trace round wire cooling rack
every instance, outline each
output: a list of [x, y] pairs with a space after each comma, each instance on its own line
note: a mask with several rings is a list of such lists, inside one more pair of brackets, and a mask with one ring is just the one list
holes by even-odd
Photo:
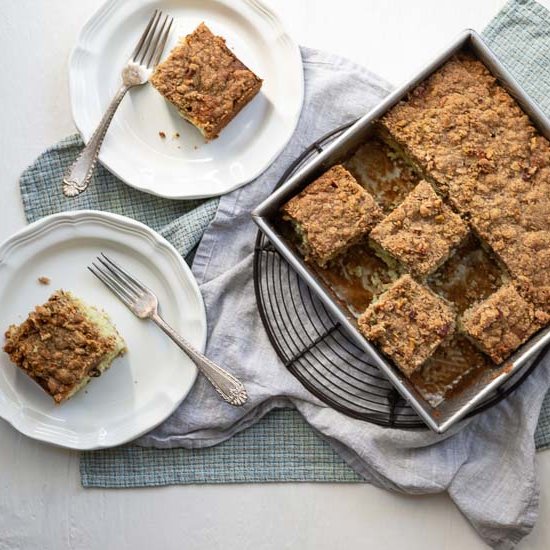
[[[272, 345], [285, 366], [311, 393], [333, 408], [349, 416], [387, 427], [406, 429], [428, 429], [418, 415], [393, 387], [375, 365], [370, 362], [368, 355], [355, 344], [338, 322], [334, 320], [320, 301], [272, 245], [262, 232], [258, 231], [255, 248], [254, 265], [254, 278], [256, 299], [262, 321]], [[509, 395], [523, 383], [540, 361], [536, 360], [528, 367], [519, 370], [494, 392], [485, 398], [468, 416], [472, 416], [493, 406]], [[354, 123], [350, 122], [328, 133], [305, 150], [288, 168], [279, 181], [277, 188]]]

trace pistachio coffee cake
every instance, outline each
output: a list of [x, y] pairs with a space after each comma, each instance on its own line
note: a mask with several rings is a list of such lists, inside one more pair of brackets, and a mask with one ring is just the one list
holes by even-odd
[[410, 93], [409, 97], [392, 108], [379, 122], [383, 137], [422, 172], [448, 200], [453, 207], [470, 221], [473, 230], [510, 273], [522, 294], [540, 309], [550, 312], [550, 178], [550, 143], [535, 127], [525, 112], [482, 63], [466, 51], [454, 57]]
[[382, 219], [382, 211], [373, 198], [342, 165], [335, 165], [282, 207], [283, 219], [292, 223], [301, 240], [300, 246], [306, 258], [314, 261], [321, 266], [364, 238], [373, 226]]
[[418, 283], [410, 275], [404, 275], [366, 309], [365, 313], [358, 319], [359, 330], [370, 340], [378, 344], [383, 352], [392, 359], [408, 377], [423, 364], [443, 341], [455, 332], [455, 312], [449, 304], [426, 287]]
[[[352, 173], [348, 176], [336, 165], [281, 208], [283, 220], [293, 222], [295, 240], [307, 243], [301, 250], [308, 261], [324, 267], [321, 276], [333, 294], [355, 318], [359, 331], [377, 346], [418, 387], [429, 378], [456, 388], [458, 378], [493, 363], [499, 365], [550, 321], [550, 144], [507, 90], [471, 52], [464, 50], [454, 55], [372, 125], [372, 132], [342, 163]], [[440, 377], [442, 366], [451, 359], [455, 363]], [[375, 252], [383, 264], [369, 260]], [[335, 183], [347, 178], [348, 184]], [[350, 272], [349, 266], [361, 268]]]
[[402, 203], [398, 206], [371, 231], [370, 238], [379, 254], [401, 264], [411, 274], [419, 278], [424, 278], [438, 269], [465, 238], [469, 232], [467, 225], [435, 192], [429, 182], [421, 181], [405, 198]]
[[460, 319], [461, 331], [480, 349], [490, 357], [496, 363], [500, 363], [537, 331], [549, 321], [549, 315], [537, 309], [520, 295], [513, 284], [507, 284], [486, 299], [474, 305], [463, 313]]
[[126, 344], [106, 314], [88, 305], [68, 291], [58, 290], [42, 305], [37, 306], [20, 325], [11, 325], [6, 332], [4, 350], [18, 367], [36, 382], [58, 403], [64, 402], [85, 386], [94, 377], [99, 376], [110, 367], [114, 359], [126, 352]]
[[166, 60], [158, 65], [150, 81], [160, 94], [177, 108], [181, 116], [196, 127], [208, 141], [216, 138], [220, 133], [252, 98], [260, 91], [262, 80], [243, 64], [227, 46], [225, 41], [222, 37], [214, 35], [205, 24], [201, 23], [194, 32], [181, 39], [178, 45], [171, 51]]

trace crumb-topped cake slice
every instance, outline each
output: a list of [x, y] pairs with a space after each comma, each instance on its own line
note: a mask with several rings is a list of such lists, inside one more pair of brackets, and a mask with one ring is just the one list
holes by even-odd
[[36, 307], [22, 324], [10, 326], [5, 334], [6, 341], [3, 349], [15, 364], [42, 387], [58, 403], [67, 400], [88, 383], [92, 377], [97, 377], [110, 367], [113, 360], [126, 352], [126, 344], [106, 314], [86, 304], [69, 292], [58, 289], [45, 304]]
[[488, 355], [497, 364], [502, 362], [532, 335], [550, 321], [548, 314], [536, 309], [533, 305], [523, 299], [512, 284], [507, 284], [485, 300], [469, 308], [460, 319], [460, 329], [479, 349]]
[[361, 240], [382, 217], [382, 212], [370, 194], [361, 187], [350, 173], [341, 165], [335, 165], [282, 207], [282, 215], [284, 220], [291, 222], [301, 242], [300, 246], [306, 259], [315, 261], [318, 265], [323, 266], [351, 246]]
[[453, 334], [455, 329], [455, 314], [452, 307], [426, 287], [418, 283], [409, 275], [404, 275], [399, 279], [384, 293], [380, 297], [378, 301], [372, 304], [358, 320], [359, 329], [367, 338], [377, 344], [386, 355], [391, 358], [405, 375], [409, 376], [419, 368], [445, 339]]
[[451, 210], [435, 192], [430, 184], [422, 180], [399, 206], [371, 231], [370, 238], [377, 250], [384, 258], [388, 256], [403, 265], [406, 270], [415, 276], [423, 278], [434, 272], [445, 262], [452, 252], [466, 237], [469, 231], [467, 226], [460, 217]]
[[170, 53], [166, 60], [158, 65], [150, 80], [153, 86], [170, 102], [177, 108], [181, 116], [198, 128], [207, 140], [215, 139], [222, 130], [259, 91], [262, 85], [262, 80], [243, 64], [230, 50], [222, 37], [214, 35], [205, 24], [201, 23], [194, 32], [181, 39], [179, 43]]

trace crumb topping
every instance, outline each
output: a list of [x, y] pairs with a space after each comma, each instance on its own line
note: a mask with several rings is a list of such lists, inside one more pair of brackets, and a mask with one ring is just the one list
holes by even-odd
[[171, 52], [166, 60], [158, 65], [150, 80], [153, 85], [165, 98], [176, 106], [183, 117], [199, 128], [207, 139], [215, 138], [224, 126], [228, 124], [245, 104], [249, 102], [260, 89], [262, 81], [235, 56], [227, 46], [224, 39], [213, 34], [205, 24], [201, 23], [194, 32], [183, 38]]
[[451, 210], [435, 192], [430, 184], [422, 180], [399, 206], [375, 227], [370, 234], [371, 240], [404, 265], [407, 271], [418, 277], [424, 277], [433, 272], [448, 258], [452, 250], [464, 240], [468, 233], [468, 228], [461, 218]]
[[296, 228], [303, 238], [303, 243], [306, 259], [311, 259], [322, 266], [367, 235], [370, 230], [382, 217], [382, 213], [371, 195], [365, 191], [341, 164], [330, 169], [282, 207], [283, 219], [293, 222]]
[[536, 129], [517, 103], [481, 63], [466, 52], [454, 57], [412, 92], [407, 100], [400, 103], [382, 118], [381, 124], [386, 136], [402, 147], [445, 194], [458, 211], [468, 216], [475, 231], [488, 244], [518, 283], [522, 293], [538, 307], [550, 313], [550, 156], [550, 143]]
[[86, 377], [97, 375], [96, 368], [103, 357], [115, 349], [116, 341], [114, 337], [106, 337], [101, 335], [96, 325], [84, 316], [70, 293], [60, 290], [54, 293], [45, 304], [36, 307], [22, 324], [10, 326], [5, 334], [4, 351], [9, 354], [11, 360], [37, 382], [50, 394], [57, 403], [63, 401], [75, 386]]
[[[382, 124], [398, 142], [402, 144], [424, 171], [429, 174], [461, 211], [468, 210], [469, 202], [478, 189], [476, 182], [487, 174], [498, 172], [500, 176], [517, 171], [528, 175], [536, 168], [530, 164], [529, 142], [537, 133], [524, 112], [480, 62], [465, 55], [453, 58], [411, 92], [410, 96], [390, 110], [382, 119]], [[476, 67], [476, 73], [472, 74], [467, 68]]]
[[358, 320], [359, 329], [367, 338], [377, 343], [385, 354], [393, 360], [406, 376], [409, 376], [429, 358], [440, 344], [455, 332], [455, 313], [447, 303], [424, 286], [418, 283], [409, 275], [404, 275], [393, 284], [388, 291], [381, 295], [378, 301], [370, 306]]
[[538, 330], [550, 320], [549, 315], [535, 308], [532, 304], [523, 299], [512, 284], [507, 284], [482, 302], [474, 305], [464, 313], [461, 319], [461, 330], [484, 352], [497, 364], [502, 362], [516, 349]]

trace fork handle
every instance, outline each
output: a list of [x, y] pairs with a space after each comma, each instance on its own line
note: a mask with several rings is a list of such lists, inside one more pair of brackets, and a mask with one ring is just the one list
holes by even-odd
[[85, 191], [89, 184], [97, 161], [100, 148], [104, 140], [107, 130], [116, 111], [120, 103], [130, 87], [123, 84], [117, 92], [106, 111], [88, 143], [68, 170], [63, 179], [63, 192], [66, 197], [74, 197]]
[[228, 403], [235, 406], [241, 406], [245, 404], [248, 399], [248, 395], [244, 386], [237, 378], [217, 365], [197, 350], [188, 342], [171, 328], [158, 314], [154, 314], [151, 319], [193, 360], [193, 361], [200, 371], [208, 380], [221, 397]]

